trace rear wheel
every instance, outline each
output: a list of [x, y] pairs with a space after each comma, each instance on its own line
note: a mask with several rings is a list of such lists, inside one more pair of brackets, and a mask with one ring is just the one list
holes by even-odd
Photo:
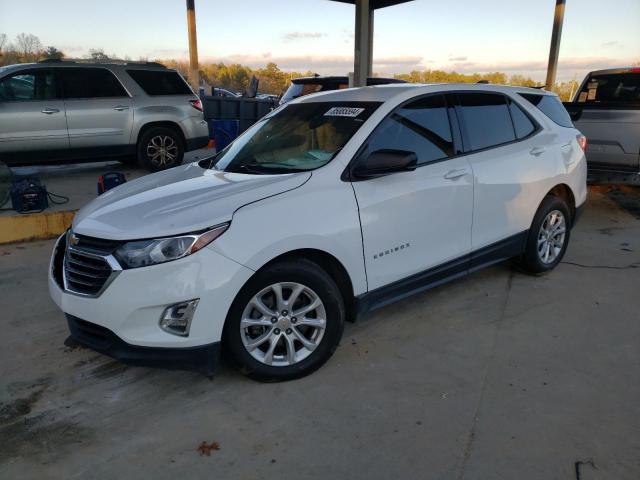
[[566, 251], [570, 236], [571, 217], [569, 208], [564, 199], [554, 196], [546, 196], [536, 213], [529, 232], [525, 251], [518, 263], [527, 271], [531, 273], [543, 273], [556, 267], [562, 259]]
[[173, 129], [166, 127], [153, 127], [143, 133], [139, 141], [137, 153], [138, 161], [142, 166], [152, 171], [159, 171], [181, 165], [184, 153], [184, 148], [181, 136]]
[[338, 287], [329, 274], [316, 264], [307, 260], [278, 262], [257, 273], [245, 286], [235, 300], [229, 312], [224, 333], [224, 347], [244, 374], [254, 379], [262, 381], [281, 381], [302, 377], [316, 370], [329, 359], [337, 347], [343, 332], [345, 312], [343, 299]]

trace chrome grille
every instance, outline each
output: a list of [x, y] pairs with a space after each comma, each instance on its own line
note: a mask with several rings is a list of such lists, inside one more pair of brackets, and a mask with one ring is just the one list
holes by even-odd
[[67, 242], [64, 261], [64, 287], [68, 292], [94, 297], [99, 296], [121, 269], [112, 254], [117, 247], [119, 242], [95, 239], [88, 237], [75, 236], [75, 245]]

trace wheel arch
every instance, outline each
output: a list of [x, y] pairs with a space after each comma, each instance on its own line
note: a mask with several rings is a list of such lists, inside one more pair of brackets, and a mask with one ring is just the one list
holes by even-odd
[[560, 183], [553, 187], [545, 196], [553, 196], [561, 198], [566, 202], [569, 207], [570, 212], [572, 225], [575, 220], [576, 212], [576, 206], [575, 195], [570, 186], [564, 183]]
[[135, 143], [137, 147], [140, 141], [144, 134], [150, 130], [150, 129], [159, 127], [168, 128], [175, 131], [179, 136], [182, 143], [183, 148], [187, 147], [186, 146], [186, 139], [185, 134], [181, 127], [177, 122], [171, 121], [150, 121], [150, 122], [143, 124], [139, 129], [136, 136]]
[[342, 294], [346, 311], [346, 319], [352, 322], [355, 318], [355, 297], [353, 285], [351, 278], [347, 270], [342, 263], [333, 255], [323, 250], [314, 248], [302, 248], [285, 252], [278, 255], [267, 262], [257, 269], [254, 275], [277, 262], [285, 260], [305, 259], [312, 261], [329, 274], [336, 283]]

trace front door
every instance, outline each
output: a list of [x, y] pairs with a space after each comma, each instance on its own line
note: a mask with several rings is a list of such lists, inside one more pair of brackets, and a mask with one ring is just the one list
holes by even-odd
[[68, 123], [70, 147], [72, 151], [86, 151], [90, 153], [94, 150], [98, 152], [119, 154], [123, 153], [130, 142], [133, 118], [132, 100], [114, 74], [105, 68], [96, 67], [92, 68], [84, 67], [65, 67], [59, 69], [61, 73]]
[[359, 207], [368, 287], [370, 291], [453, 260], [463, 258], [470, 252], [473, 199], [473, 176], [466, 158], [458, 156], [451, 129], [450, 112], [445, 103], [444, 96], [438, 94], [420, 98], [398, 108], [379, 125], [368, 140], [363, 156], [382, 149], [402, 150], [416, 152], [419, 166], [415, 170], [352, 183]]
[[7, 161], [35, 158], [43, 158], [47, 155], [54, 156], [64, 156], [68, 151], [69, 144], [64, 104], [59, 95], [55, 75], [51, 69], [31, 69], [21, 71], [0, 79], [0, 156]]

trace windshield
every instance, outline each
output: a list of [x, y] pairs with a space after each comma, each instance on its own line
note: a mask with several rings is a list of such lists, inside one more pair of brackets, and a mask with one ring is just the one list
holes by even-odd
[[380, 104], [371, 102], [319, 102], [287, 105], [257, 123], [230, 145], [213, 158], [211, 162], [216, 169], [231, 172], [262, 174], [288, 173], [313, 170], [327, 164], [342, 148]]

